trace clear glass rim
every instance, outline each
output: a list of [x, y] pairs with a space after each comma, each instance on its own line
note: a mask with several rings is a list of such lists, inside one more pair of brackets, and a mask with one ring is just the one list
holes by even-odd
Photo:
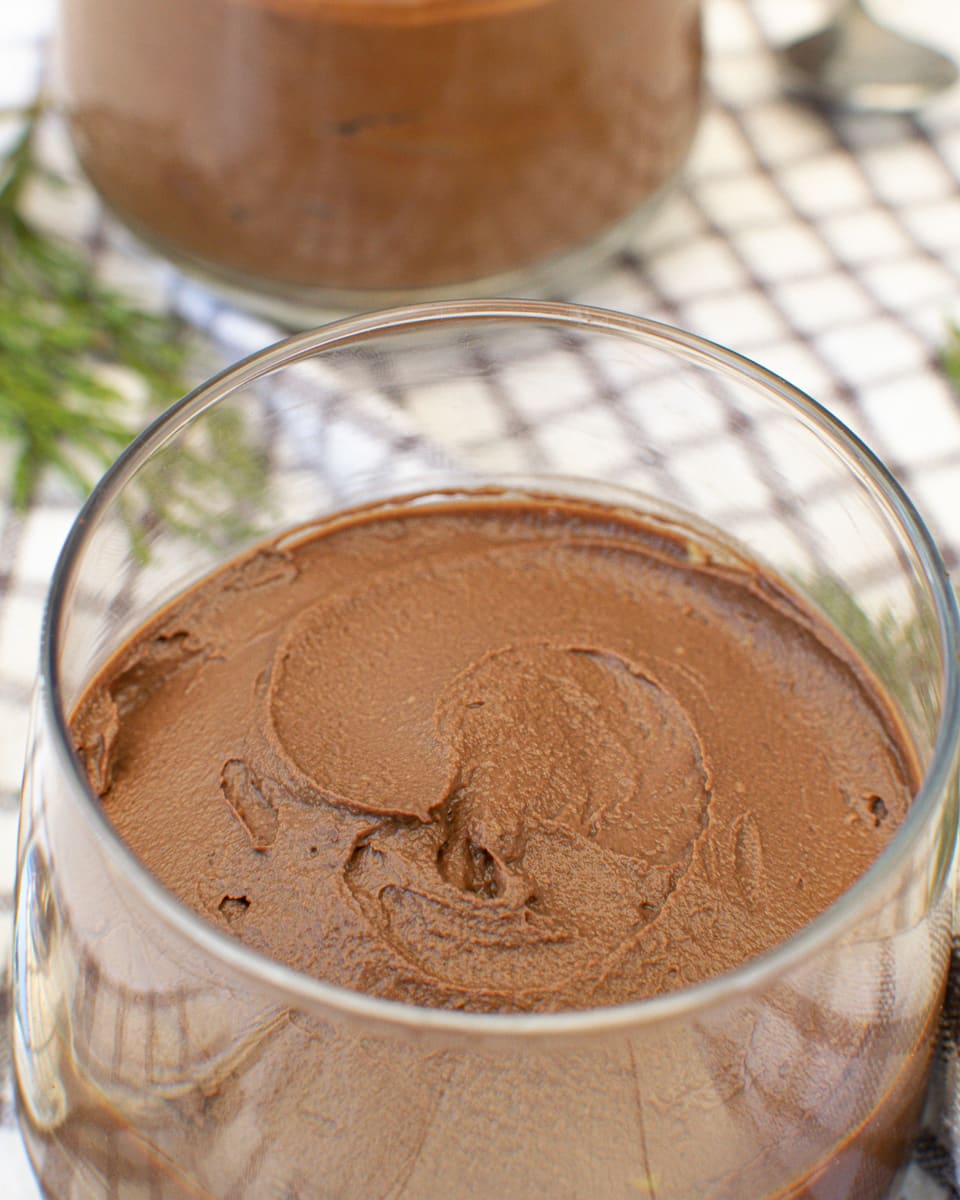
[[[41, 702], [62, 771], [106, 853], [156, 914], [206, 953], [291, 1006], [317, 1008], [396, 1029], [480, 1035], [486, 1038], [603, 1034], [695, 1014], [765, 985], [844, 933], [879, 894], [887, 877], [911, 854], [946, 795], [960, 742], [960, 614], [941, 555], [912, 502], [877, 456], [828, 410], [791, 384], [742, 355], [660, 322], [595, 307], [557, 302], [486, 300], [419, 304], [351, 317], [284, 339], [247, 356], [207, 380], [161, 414], [121, 453], [90, 495], [71, 527], [53, 574], [43, 622], [40, 669]], [[837, 453], [868, 480], [916, 556], [935, 608], [945, 672], [940, 719], [931, 759], [906, 820], [874, 864], [831, 906], [787, 940], [733, 970], [678, 991], [620, 1005], [552, 1013], [469, 1013], [407, 1004], [363, 994], [308, 976], [265, 956], [215, 928], [162, 887], [120, 838], [93, 792], [71, 743], [58, 666], [62, 624], [74, 570], [104, 511], [139, 467], [183, 426], [239, 388], [282, 367], [332, 348], [401, 329], [503, 320], [629, 337], [666, 351], [683, 360], [747, 380], [769, 392], [823, 436]]]

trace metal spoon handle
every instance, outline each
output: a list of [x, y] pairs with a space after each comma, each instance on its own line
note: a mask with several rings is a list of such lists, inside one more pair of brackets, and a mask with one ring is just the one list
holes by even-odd
[[909, 111], [954, 83], [957, 77], [957, 65], [933, 48], [918, 43], [879, 24], [870, 14], [863, 0], [843, 0], [832, 21], [824, 29], [786, 47], [782, 53], [791, 88], [833, 106], [864, 110]]

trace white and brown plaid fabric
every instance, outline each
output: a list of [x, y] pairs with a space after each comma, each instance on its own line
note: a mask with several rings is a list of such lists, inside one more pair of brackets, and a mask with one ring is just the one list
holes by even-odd
[[[773, 369], [818, 399], [863, 437], [897, 475], [926, 518], [953, 573], [960, 567], [960, 398], [945, 378], [940, 357], [949, 322], [960, 324], [960, 88], [913, 116], [832, 116], [786, 97], [772, 47], [825, 15], [820, 0], [705, 0], [710, 96], [684, 183], [630, 248], [571, 298], [667, 321], [727, 345]], [[10, 447], [0, 445], [0, 969], [9, 957], [19, 784], [44, 597], [58, 550], [76, 512], [77, 499], [49, 480], [27, 513], [16, 517], [9, 506]], [[274, 341], [281, 331], [237, 311], [151, 256], [105, 218], [91, 191], [78, 180], [66, 190], [37, 190], [30, 200], [38, 219], [91, 249], [104, 277], [184, 316], [205, 332], [223, 364]], [[960, 951], [946, 1004], [935, 1088], [902, 1192], [904, 1200], [960, 1198], [955, 1145], [960, 1148]], [[538, 436], [563, 438], [568, 423], [582, 430], [586, 407], [597, 428], [623, 430], [625, 444], [636, 440], [636, 416], [625, 393], [611, 390], [595, 365], [559, 340], [545, 346], [535, 368], [551, 379], [548, 418], [538, 411]], [[0, 111], [30, 99], [44, 73], [55, 16], [52, 0], [8, 0], [0, 5]], [[345, 411], [331, 395], [323, 435], [352, 460], [383, 452], [384, 438], [367, 438], [364, 421], [388, 421], [395, 449], [388, 461], [414, 463], [418, 453], [448, 453], [442, 429], [433, 448], [405, 442], [402, 381], [377, 397], [368, 413]], [[521, 452], [535, 453], [528, 419], [511, 384], [513, 373], [531, 366], [507, 360], [490, 364], [484, 386], [471, 395], [476, 430], [511, 431]], [[0, 1187], [4, 1200], [35, 1200], [38, 1194], [13, 1121], [7, 1038], [0, 1038]], [[724, 405], [718, 397], [716, 437], [685, 448], [676, 478], [677, 500], [703, 471], [736, 469], [754, 477], [760, 511], [765, 485], [761, 467], [749, 461], [749, 439], [739, 441], [736, 464], [724, 442]], [[960, 25], [954, 0], [920, 0], [909, 8], [913, 30], [960, 54]], [[62, 125], [51, 116], [44, 127], [44, 154], [76, 180]], [[284, 469], [297, 471], [296, 437], [288, 454]], [[895, 17], [899, 6], [877, 2], [878, 13]], [[10, 1002], [0, 991], [0, 1010], [7, 1015]], [[16, 127], [8, 122], [0, 137], [12, 137]]]

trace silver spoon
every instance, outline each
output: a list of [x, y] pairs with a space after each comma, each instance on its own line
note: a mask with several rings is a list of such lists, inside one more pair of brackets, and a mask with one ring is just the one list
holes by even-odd
[[863, 111], [905, 112], [913, 110], [955, 82], [958, 76], [958, 66], [946, 55], [881, 26], [871, 17], [860, 0], [846, 0], [831, 23], [821, 31], [786, 46], [782, 52], [789, 88], [830, 106]]

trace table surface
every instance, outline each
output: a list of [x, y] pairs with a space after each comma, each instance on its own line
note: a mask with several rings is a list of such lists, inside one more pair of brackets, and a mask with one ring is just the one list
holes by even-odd
[[[960, 325], [960, 88], [911, 116], [828, 116], [785, 96], [772, 47], [813, 26], [826, 10], [817, 0], [705, 0], [710, 98], [683, 184], [637, 241], [572, 298], [670, 322], [729, 346], [771, 368], [816, 398], [863, 437], [907, 488], [938, 541], [950, 571], [960, 564], [960, 398], [944, 378], [940, 356], [950, 321]], [[46, 482], [25, 514], [15, 516], [9, 507], [10, 449], [0, 445], [0, 970], [9, 959], [19, 783], [44, 597], [57, 553], [77, 509], [77, 499], [54, 480]], [[204, 331], [224, 363], [277, 339], [280, 331], [233, 308], [150, 255], [104, 216], [93, 194], [76, 176], [62, 128], [53, 116], [44, 131], [45, 152], [76, 180], [65, 192], [39, 191], [30, 200], [37, 219], [92, 249], [103, 277], [187, 318]], [[53, 0], [5, 0], [0, 5], [0, 110], [29, 100], [41, 78], [55, 21]], [[934, 1116], [920, 1140], [901, 1195], [914, 1200], [958, 1196], [952, 1164], [953, 1096], [949, 1092], [946, 1119]], [[38, 1195], [13, 1122], [7, 1039], [0, 1040], [0, 1178], [4, 1200], [34, 1200]], [[954, 0], [914, 0], [907, 28], [960, 56], [960, 25]], [[904, 6], [876, 1], [875, 12], [904, 28]], [[952, 1082], [954, 1063], [944, 1057], [944, 1078]]]

